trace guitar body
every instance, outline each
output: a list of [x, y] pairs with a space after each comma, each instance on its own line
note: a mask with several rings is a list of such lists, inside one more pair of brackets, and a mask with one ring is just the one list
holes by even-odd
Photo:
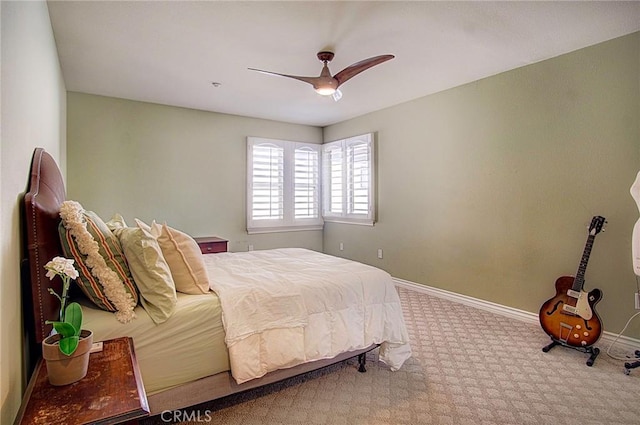
[[602, 324], [594, 306], [600, 301], [602, 294], [598, 288], [588, 292], [572, 290], [576, 279], [571, 276], [562, 276], [555, 281], [556, 295], [544, 303], [541, 308], [539, 314], [540, 323], [544, 331], [553, 339], [564, 344], [575, 347], [588, 347], [597, 342], [602, 332]]

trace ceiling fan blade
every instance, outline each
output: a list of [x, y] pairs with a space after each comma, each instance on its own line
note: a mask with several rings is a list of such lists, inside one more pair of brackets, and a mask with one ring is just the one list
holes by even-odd
[[382, 63], [392, 59], [396, 56], [393, 55], [381, 55], [362, 60], [353, 64], [344, 69], [336, 74], [334, 77], [338, 82], [338, 86], [344, 83], [356, 75], [374, 66]]
[[301, 81], [314, 85], [318, 83], [317, 82], [319, 77], [308, 77], [291, 75], [283, 74], [252, 68], [247, 68], [250, 70], [256, 71], [264, 74], [277, 76], [295, 79]]

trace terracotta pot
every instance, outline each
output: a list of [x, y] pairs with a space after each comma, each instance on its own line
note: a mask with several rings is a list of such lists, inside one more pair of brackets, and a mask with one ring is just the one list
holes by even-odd
[[42, 344], [43, 358], [46, 362], [49, 382], [53, 385], [59, 386], [73, 383], [85, 377], [87, 373], [89, 358], [89, 353], [93, 343], [93, 333], [88, 330], [81, 330], [79, 343], [77, 348], [74, 353], [68, 356], [60, 352], [59, 346], [60, 334], [52, 335], [45, 339]]

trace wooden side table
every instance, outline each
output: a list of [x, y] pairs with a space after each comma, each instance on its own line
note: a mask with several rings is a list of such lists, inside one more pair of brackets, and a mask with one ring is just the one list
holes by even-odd
[[65, 386], [52, 386], [47, 379], [46, 362], [40, 359], [30, 380], [14, 424], [117, 424], [127, 422], [134, 422], [149, 415], [149, 409], [145, 391], [135, 355], [133, 341], [129, 336], [103, 342], [103, 350], [90, 354], [89, 365], [87, 375], [79, 381]]
[[203, 254], [219, 253], [223, 252], [227, 252], [228, 247], [228, 241], [224, 239], [217, 237], [197, 237], [193, 239], [198, 243], [198, 244]]

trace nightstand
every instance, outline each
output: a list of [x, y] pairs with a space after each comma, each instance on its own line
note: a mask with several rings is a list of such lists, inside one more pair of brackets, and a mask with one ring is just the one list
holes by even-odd
[[203, 254], [219, 253], [223, 252], [227, 252], [228, 241], [224, 239], [217, 237], [196, 237], [195, 240], [199, 246]]
[[79, 381], [65, 386], [52, 386], [48, 381], [45, 361], [40, 359], [31, 378], [14, 424], [106, 424], [135, 423], [139, 419], [149, 415], [149, 408], [141, 376], [136, 359], [132, 339], [127, 337], [103, 341], [102, 351], [91, 353], [87, 375]]

